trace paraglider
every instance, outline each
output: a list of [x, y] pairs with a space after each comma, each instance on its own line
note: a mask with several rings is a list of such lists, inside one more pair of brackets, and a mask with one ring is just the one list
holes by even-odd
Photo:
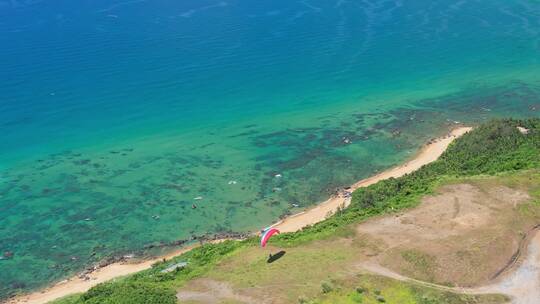
[[[261, 230], [261, 237], [260, 244], [262, 248], [264, 248], [271, 237], [276, 234], [279, 234], [280, 232], [278, 229], [270, 227]], [[274, 255], [271, 253], [269, 253], [269, 257], [268, 258], [267, 263], [272, 263], [276, 261], [285, 255], [285, 250], [284, 252], [283, 250], [278, 252], [278, 253]]]
[[260, 241], [261, 247], [265, 247], [269, 239], [275, 234], [279, 234], [280, 232], [278, 229], [269, 227], [263, 230], [262, 231], [261, 239]]

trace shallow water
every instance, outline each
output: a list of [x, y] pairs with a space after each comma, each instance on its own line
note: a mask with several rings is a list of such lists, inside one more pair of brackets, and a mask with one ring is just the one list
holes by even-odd
[[458, 122], [477, 123], [492, 117], [540, 115], [540, 3], [536, 1], [442, 1], [427, 4], [419, 1], [276, 1], [268, 2], [228, 1], [96, 1], [77, 3], [70, 1], [0, 1], [0, 244], [0, 252], [14, 252], [13, 259], [0, 260], [0, 298], [20, 290], [29, 290], [57, 280], [109, 255], [138, 251], [152, 245], [204, 234], [259, 229], [287, 214], [326, 198], [336, 186], [346, 185], [409, 158], [420, 145]]

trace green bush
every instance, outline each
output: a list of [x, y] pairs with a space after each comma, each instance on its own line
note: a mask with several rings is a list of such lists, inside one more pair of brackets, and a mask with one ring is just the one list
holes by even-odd
[[321, 285], [321, 289], [324, 294], [332, 292], [334, 290], [334, 286], [331, 283], [327, 282], [322, 282]]
[[[509, 119], [491, 121], [480, 126], [472, 132], [465, 135], [454, 143], [441, 157], [440, 161], [433, 168], [437, 173], [466, 175], [489, 174], [538, 167], [540, 166], [540, 119], [517, 120]], [[529, 134], [523, 134], [516, 128], [520, 126], [529, 130]]]
[[177, 301], [174, 290], [154, 284], [150, 284], [126, 282], [127, 283], [106, 283], [100, 284], [90, 289], [88, 292], [81, 296], [78, 303], [91, 304], [173, 304], [177, 303]]

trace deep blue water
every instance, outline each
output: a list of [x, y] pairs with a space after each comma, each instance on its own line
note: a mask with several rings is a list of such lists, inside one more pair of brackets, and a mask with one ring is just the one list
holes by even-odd
[[[452, 1], [321, 1], [230, 1], [137, 1], [38, 1], [0, 0], [0, 252], [15, 252], [13, 259], [0, 261], [0, 298], [19, 290], [29, 290], [57, 280], [103, 257], [140, 249], [150, 243], [170, 241], [200, 234], [257, 229], [294, 210], [292, 203], [308, 206], [329, 195], [327, 189], [354, 181], [405, 159], [426, 139], [445, 130], [452, 121], [475, 123], [494, 116], [538, 116], [540, 89], [540, 1]], [[196, 196], [204, 196], [204, 206], [195, 214], [189, 207]], [[396, 128], [404, 132], [398, 139], [391, 135]], [[354, 139], [350, 145], [343, 144], [344, 137]], [[228, 184], [232, 179], [239, 183], [235, 189]], [[272, 178], [279, 172], [284, 180]]]

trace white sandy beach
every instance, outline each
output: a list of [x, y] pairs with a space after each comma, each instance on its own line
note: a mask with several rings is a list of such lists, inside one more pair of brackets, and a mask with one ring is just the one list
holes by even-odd
[[[81, 293], [100, 283], [119, 277], [131, 274], [151, 267], [151, 265], [164, 259], [169, 259], [190, 250], [196, 246], [191, 246], [170, 253], [165, 256], [137, 263], [117, 263], [108, 265], [89, 274], [90, 280], [86, 280], [76, 277], [66, 280], [46, 289], [26, 295], [13, 298], [6, 302], [10, 304], [17, 303], [40, 304], [45, 303], [75, 293]], [[369, 178], [360, 181], [351, 186], [350, 191], [376, 183], [381, 180], [393, 177], [395, 178], [412, 172], [427, 164], [436, 160], [446, 149], [453, 140], [471, 130], [471, 127], [460, 127], [450, 132], [447, 136], [436, 139], [423, 147], [416, 156], [404, 164], [385, 171]], [[291, 216], [277, 223], [273, 226], [284, 232], [294, 232], [306, 226], [311, 225], [324, 220], [327, 215], [336, 211], [339, 206], [346, 206], [350, 203], [349, 199], [342, 197], [332, 197], [326, 201], [308, 210]]]

